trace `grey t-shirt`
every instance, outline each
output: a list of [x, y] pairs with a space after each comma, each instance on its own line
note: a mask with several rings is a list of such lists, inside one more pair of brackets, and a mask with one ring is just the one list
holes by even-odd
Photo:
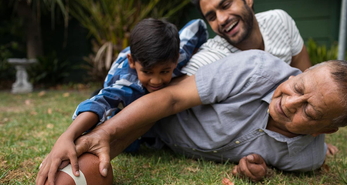
[[291, 67], [270, 54], [259, 50], [249, 50], [234, 54], [199, 69], [195, 76], [198, 92], [203, 105], [192, 108], [161, 120], [154, 128], [162, 141], [175, 151], [191, 157], [208, 159], [216, 161], [227, 161], [237, 162], [243, 157], [252, 153], [256, 153], [262, 156], [267, 164], [282, 170], [295, 171], [308, 171], [319, 168], [325, 160], [326, 146], [324, 142], [324, 135], [317, 136], [305, 135], [289, 138], [275, 132], [266, 129], [269, 115], [267, 110], [275, 88], [290, 76], [300, 74], [299, 70]]

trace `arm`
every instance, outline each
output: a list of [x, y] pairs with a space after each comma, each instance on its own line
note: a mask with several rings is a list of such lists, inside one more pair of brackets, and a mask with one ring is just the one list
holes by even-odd
[[163, 89], [146, 95], [139, 99], [135, 101], [124, 109], [119, 113], [109, 120], [102, 125], [105, 130], [109, 133], [112, 142], [113, 140], [122, 138], [126, 136], [134, 130], [143, 128], [156, 121], [167, 116], [177, 113], [184, 110], [201, 104], [200, 99], [195, 81], [195, 76], [189, 77], [185, 76], [174, 80], [171, 85]]
[[66, 160], [70, 161], [74, 174], [74, 175], [79, 176], [79, 170], [77, 157], [76, 148], [74, 141], [84, 132], [90, 128], [97, 123], [98, 119], [97, 115], [93, 113], [89, 112], [84, 112], [77, 117], [68, 128], [58, 139], [54, 145], [50, 153], [46, 157], [43, 161], [40, 166], [40, 170], [36, 180], [36, 184], [44, 184], [47, 177], [50, 184], [53, 184], [53, 180], [55, 179], [55, 175], [58, 169], [62, 162]]
[[[172, 81], [170, 86], [146, 95], [140, 98], [125, 108], [119, 113], [89, 133], [79, 138], [76, 142], [77, 153], [80, 154], [87, 152], [93, 153], [99, 157], [100, 163], [99, 168], [101, 174], [105, 176], [110, 162], [110, 158], [115, 157], [137, 138], [150, 129], [154, 122], [164, 117], [201, 104], [200, 98], [197, 89], [195, 82], [195, 76], [187, 77], [188, 76], [183, 76]], [[112, 150], [110, 150], [110, 143], [112, 146]]]
[[311, 64], [307, 50], [304, 44], [304, 42], [296, 25], [295, 22], [290, 15], [286, 12], [282, 10], [277, 10], [278, 13], [281, 18], [286, 29], [286, 33], [288, 34], [289, 38], [288, 37], [289, 43], [291, 48], [292, 58], [290, 65], [293, 67], [300, 69], [302, 71], [304, 71], [311, 66]]
[[309, 56], [306, 48], [304, 44], [303, 47], [300, 53], [292, 57], [292, 61], [290, 65], [299, 69], [302, 71], [304, 71], [310, 67], [311, 67], [311, 64]]

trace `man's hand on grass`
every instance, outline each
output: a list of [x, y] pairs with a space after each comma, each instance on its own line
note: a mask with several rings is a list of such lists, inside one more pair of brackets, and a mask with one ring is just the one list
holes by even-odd
[[335, 146], [331, 144], [326, 143], [327, 147], [327, 151], [326, 155], [327, 157], [331, 157], [335, 155], [336, 153], [337, 155], [338, 150], [339, 149]]
[[254, 182], [261, 181], [266, 176], [267, 172], [267, 168], [266, 164], [264, 160], [260, 155], [256, 154], [251, 154], [247, 156], [240, 159], [239, 164], [235, 166], [234, 167], [232, 171], [233, 175], [241, 177], [245, 177], [248, 178]]

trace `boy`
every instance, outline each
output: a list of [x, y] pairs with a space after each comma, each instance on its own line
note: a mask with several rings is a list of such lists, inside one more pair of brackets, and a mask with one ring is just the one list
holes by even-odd
[[77, 108], [73, 117], [74, 120], [67, 130], [60, 136], [51, 151], [46, 157], [40, 166], [40, 171], [37, 180], [38, 185], [48, 176], [49, 182], [53, 182], [56, 172], [60, 164], [65, 160], [70, 160], [73, 171], [76, 176], [79, 176], [76, 150], [74, 140], [94, 126], [102, 123], [117, 113], [123, 108], [138, 98], [149, 92], [153, 92], [164, 87], [170, 82], [172, 77], [181, 75], [180, 69], [188, 62], [194, 51], [200, 47], [208, 39], [208, 34], [205, 23], [201, 20], [195, 20], [191, 21], [178, 33], [176, 27], [172, 24], [161, 20], [153, 19], [145, 19], [138, 23], [131, 32], [130, 41], [130, 46], [122, 51], [112, 66], [105, 80], [104, 87], [97, 95], [81, 103]]

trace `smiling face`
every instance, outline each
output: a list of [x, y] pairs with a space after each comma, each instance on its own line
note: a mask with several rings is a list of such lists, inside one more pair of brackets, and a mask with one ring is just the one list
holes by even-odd
[[153, 92], [157, 90], [161, 89], [167, 85], [168, 85], [172, 78], [172, 74], [177, 65], [177, 61], [176, 63], [169, 61], [161, 63], [149, 68], [145, 68], [137, 61], [133, 61], [130, 54], [126, 55], [128, 56], [129, 65], [131, 68], [136, 70], [138, 77], [139, 80], [144, 88], [146, 88], [149, 92]]
[[317, 135], [321, 133], [331, 133], [337, 131], [339, 128], [331, 126], [331, 121], [342, 114], [344, 109], [341, 99], [342, 95], [336, 83], [332, 78], [330, 74], [330, 69], [328, 65], [322, 65], [311, 69], [297, 76], [289, 78], [286, 82], [282, 83], [275, 91], [271, 102], [269, 106], [269, 112], [277, 127], [283, 131], [295, 134], [306, 134]]
[[214, 32], [227, 40], [232, 45], [236, 46], [245, 40], [249, 35], [252, 31], [253, 27], [253, 21], [254, 19], [253, 12], [251, 9], [253, 1], [247, 0], [246, 1], [240, 0], [200, 0], [200, 7], [202, 12], [206, 19], [209, 23]]

